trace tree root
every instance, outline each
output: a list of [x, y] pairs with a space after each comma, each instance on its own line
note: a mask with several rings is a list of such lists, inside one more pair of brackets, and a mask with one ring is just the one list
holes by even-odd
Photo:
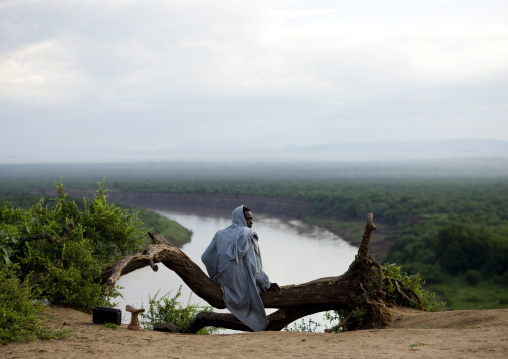
[[414, 300], [407, 295], [401, 288], [402, 287], [399, 286], [404, 284], [399, 280], [392, 278], [391, 279], [394, 284], [398, 294], [405, 300], [411, 303], [415, 306], [421, 308], [421, 310], [425, 310], [425, 309], [422, 302], [420, 298], [413, 289], [405, 287], [404, 290], [405, 290], [411, 293], [414, 299]]

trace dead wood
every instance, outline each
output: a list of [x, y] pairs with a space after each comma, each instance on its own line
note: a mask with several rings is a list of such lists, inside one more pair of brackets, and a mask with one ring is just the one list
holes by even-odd
[[[384, 327], [390, 319], [386, 306], [392, 304], [393, 298], [388, 298], [383, 290], [383, 270], [373, 255], [368, 254], [371, 235], [376, 228], [373, 222], [372, 212], [367, 217], [367, 221], [358, 253], [346, 272], [341, 276], [322, 278], [302, 284], [282, 286], [279, 292], [262, 292], [261, 297], [265, 308], [278, 308], [278, 310], [268, 316], [269, 324], [266, 330], [280, 330], [295, 320], [314, 313], [329, 310], [341, 310], [345, 317], [336, 329], [348, 330]], [[186, 255], [179, 249], [165, 242], [164, 237], [156, 233], [148, 233], [155, 243], [141, 251], [126, 257], [118, 262], [103, 269], [100, 280], [108, 285], [104, 294], [108, 295], [120, 277], [138, 269], [150, 265], [155, 272], [158, 268], [156, 263], [161, 263], [178, 274], [194, 293], [216, 308], [221, 309], [225, 308], [222, 291], [219, 284], [213, 281]], [[249, 331], [249, 328], [230, 314], [211, 312], [201, 312], [193, 320], [188, 331], [194, 333], [206, 326], [220, 327], [236, 330]], [[419, 299], [414, 298], [414, 294], [400, 288], [399, 283], [395, 282], [398, 291], [417, 304]], [[362, 320], [355, 319], [353, 313], [360, 305], [367, 311]]]
[[164, 244], [171, 245], [171, 243], [162, 235], [158, 233], [152, 232], [148, 232], [148, 234], [152, 240], [155, 244]]

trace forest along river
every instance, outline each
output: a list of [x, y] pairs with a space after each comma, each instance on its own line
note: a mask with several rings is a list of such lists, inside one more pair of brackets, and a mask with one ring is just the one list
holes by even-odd
[[[345, 272], [357, 253], [357, 249], [333, 233], [313, 225], [295, 219], [279, 218], [254, 213], [254, 222], [253, 229], [258, 233], [263, 265], [264, 269], [271, 281], [282, 285], [299, 284], [323, 277], [338, 276]], [[149, 265], [120, 278], [118, 285], [124, 287], [121, 291], [124, 298], [119, 298], [118, 308], [122, 309], [123, 323], [128, 323], [131, 315], [125, 312], [125, 305], [129, 304], [137, 308], [143, 307], [148, 311], [149, 294], [152, 298], [160, 288], [159, 298], [170, 291], [172, 298], [182, 284], [182, 295], [179, 299], [182, 305], [186, 305], [192, 292], [180, 278], [172, 271], [160, 263], [158, 272], [153, 272]], [[184, 245], [181, 249], [187, 255], [206, 273], [206, 269], [200, 259], [202, 254], [211, 241], [216, 231], [231, 225], [231, 215], [223, 212], [217, 213], [212, 210], [204, 214], [196, 214], [183, 211], [156, 211], [162, 215], [179, 223], [193, 232], [190, 242]], [[325, 321], [321, 312], [310, 316], [312, 320], [319, 323], [318, 331], [323, 331]], [[209, 304], [193, 293], [190, 302], [202, 305]], [[274, 309], [267, 309], [267, 314], [272, 313]], [[231, 333], [232, 331], [224, 330], [220, 333]], [[220, 313], [228, 311], [214, 309]]]

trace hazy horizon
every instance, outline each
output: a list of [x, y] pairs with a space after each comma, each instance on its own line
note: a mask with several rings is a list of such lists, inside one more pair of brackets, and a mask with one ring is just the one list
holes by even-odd
[[246, 144], [231, 152], [228, 148], [221, 146], [212, 147], [180, 148], [151, 150], [136, 150], [125, 148], [81, 148], [41, 149], [32, 154], [25, 156], [19, 154], [5, 155], [0, 155], [0, 164], [27, 164], [88, 163], [128, 163], [178, 161], [190, 162], [209, 161], [215, 162], [242, 161], [269, 162], [328, 162], [411, 161], [425, 161], [459, 159], [504, 158], [508, 159], [508, 141], [498, 140], [466, 139], [464, 140], [412, 141], [380, 141], [364, 143], [322, 144], [311, 146], [287, 146], [282, 148], [262, 147]]

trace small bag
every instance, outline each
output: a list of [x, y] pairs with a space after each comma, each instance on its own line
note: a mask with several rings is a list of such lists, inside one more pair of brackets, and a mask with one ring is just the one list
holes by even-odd
[[112, 323], [117, 325], [121, 325], [121, 310], [116, 308], [101, 307], [97, 306], [93, 308], [93, 323], [98, 324]]

